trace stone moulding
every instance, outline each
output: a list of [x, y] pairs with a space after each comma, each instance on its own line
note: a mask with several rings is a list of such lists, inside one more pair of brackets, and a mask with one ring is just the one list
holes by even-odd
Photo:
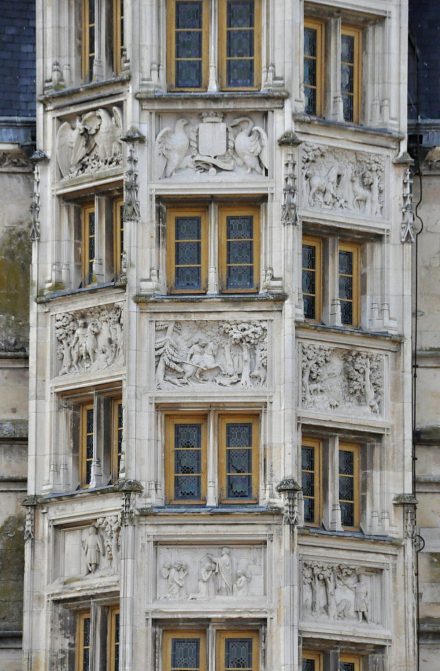
[[122, 304], [111, 304], [109, 305], [97, 306], [80, 311], [68, 312], [56, 315], [55, 325], [56, 350], [58, 362], [56, 375], [77, 374], [87, 372], [94, 372], [111, 369], [120, 368], [124, 363], [123, 320]]
[[157, 598], [161, 601], [186, 601], [211, 600], [230, 598], [263, 597], [265, 593], [263, 546], [213, 546], [209, 545], [200, 547], [178, 546], [160, 546], [157, 550]]
[[155, 323], [155, 368], [156, 389], [170, 389], [182, 386], [253, 389], [266, 387], [267, 372], [268, 326], [266, 321], [161, 321]]
[[354, 216], [366, 219], [381, 220], [386, 216], [385, 207], [385, 158], [374, 154], [306, 143], [300, 148], [302, 169], [301, 192], [301, 201], [302, 207], [345, 216]]
[[301, 343], [299, 351], [301, 361], [302, 379], [300, 400], [301, 408], [320, 412], [365, 417], [382, 417], [384, 413], [384, 371], [385, 359], [384, 355], [358, 350], [345, 349], [322, 344]]
[[118, 107], [113, 107], [111, 111], [101, 108], [78, 116], [74, 124], [69, 121], [63, 121], [58, 130], [56, 140], [56, 157], [62, 180], [67, 180], [85, 175], [92, 175], [111, 168], [116, 168], [122, 165], [122, 146], [121, 141], [123, 121], [121, 112]]
[[375, 628], [384, 626], [385, 615], [383, 605], [383, 569], [377, 568], [366, 568], [358, 565], [341, 563], [328, 563], [320, 560], [304, 560], [302, 564], [302, 619], [312, 621], [321, 625], [325, 623], [332, 624], [339, 627], [350, 624], [365, 628]]

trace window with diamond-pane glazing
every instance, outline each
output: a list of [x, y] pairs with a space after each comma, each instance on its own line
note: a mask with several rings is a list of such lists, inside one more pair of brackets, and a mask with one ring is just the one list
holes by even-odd
[[220, 457], [221, 500], [228, 503], [239, 502], [255, 502], [257, 497], [258, 459], [258, 449], [259, 421], [258, 417], [229, 417], [220, 416]]
[[304, 438], [301, 451], [302, 459], [302, 485], [304, 505], [304, 523], [316, 525], [320, 523], [321, 511], [321, 443], [319, 440]]
[[358, 327], [359, 323], [359, 319], [360, 297], [359, 293], [360, 285], [360, 261], [359, 246], [347, 243], [339, 245], [338, 264], [338, 275], [339, 297], [341, 312], [341, 322], [345, 325]]
[[219, 252], [220, 260], [220, 272], [222, 283], [222, 290], [230, 293], [252, 292], [257, 290], [259, 277], [259, 218], [257, 209], [253, 208], [248, 211], [231, 211], [233, 208], [222, 208], [220, 212], [221, 224]]
[[90, 612], [78, 613], [76, 620], [76, 666], [75, 671], [89, 671], [90, 667], [90, 661], [92, 648], [91, 645], [91, 621]]
[[359, 123], [360, 111], [360, 97], [361, 95], [360, 66], [361, 31], [352, 27], [343, 26], [341, 32], [341, 93], [343, 105], [343, 112], [344, 120], [350, 122]]
[[199, 90], [206, 87], [206, 80], [208, 37], [208, 3], [204, 0], [168, 0], [168, 76], [170, 87], [179, 90]]
[[322, 654], [318, 652], [306, 651], [303, 650], [302, 657], [302, 671], [323, 671], [323, 658]]
[[163, 671], [206, 671], [206, 665], [205, 632], [201, 631], [182, 631], [165, 631], [163, 637], [163, 663], [162, 665]]
[[320, 21], [305, 20], [304, 27], [304, 82], [305, 112], [310, 115], [321, 116], [323, 111], [323, 86], [324, 82], [323, 71], [324, 41], [324, 26]]
[[216, 645], [217, 649], [217, 664], [216, 671], [252, 671], [256, 671], [259, 667], [258, 633], [250, 631], [243, 631], [239, 632], [218, 632]]
[[261, 12], [260, 0], [220, 0], [219, 28], [220, 40], [220, 72], [222, 89], [246, 90], [253, 89], [259, 87]]
[[84, 403], [80, 408], [80, 481], [82, 487], [88, 487], [91, 481], [94, 446], [94, 408], [93, 403]]
[[316, 321], [320, 320], [321, 316], [322, 290], [322, 243], [319, 239], [304, 237], [302, 247], [302, 287], [304, 306], [304, 315], [305, 319]]
[[339, 504], [341, 512], [341, 523], [344, 528], [355, 528], [359, 526], [359, 445], [349, 445], [345, 443], [340, 443], [339, 450], [339, 471], [338, 475], [339, 481]]
[[167, 248], [168, 282], [173, 293], [201, 293], [206, 291], [207, 277], [207, 211], [203, 209], [174, 210], [170, 208], [167, 219]]
[[205, 484], [206, 472], [205, 461], [206, 439], [206, 418], [185, 418], [181, 420], [171, 417], [167, 417], [167, 491], [169, 500], [178, 503], [190, 503], [201, 502], [205, 497]]

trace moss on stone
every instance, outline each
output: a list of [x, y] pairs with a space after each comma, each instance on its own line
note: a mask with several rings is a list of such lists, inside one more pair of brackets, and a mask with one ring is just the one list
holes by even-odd
[[27, 229], [23, 227], [10, 227], [4, 231], [0, 238], [0, 351], [26, 351], [28, 342], [29, 287], [31, 256], [31, 243]]
[[9, 516], [0, 527], [0, 631], [14, 631], [21, 630], [22, 626], [24, 555], [24, 540], [23, 535], [24, 519], [23, 515]]

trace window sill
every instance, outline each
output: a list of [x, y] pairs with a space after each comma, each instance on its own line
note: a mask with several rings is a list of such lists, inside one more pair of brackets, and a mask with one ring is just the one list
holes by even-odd
[[155, 91], [145, 90], [141, 90], [136, 93], [135, 97], [139, 100], [185, 100], [209, 100], [216, 101], [241, 99], [250, 100], [260, 100], [279, 101], [282, 107], [284, 99], [289, 98], [289, 93], [283, 88], [278, 89], [249, 91], [205, 91], [185, 92], [154, 90]]
[[263, 301], [284, 302], [287, 298], [287, 294], [283, 293], [272, 293], [264, 292], [266, 293], [246, 294], [248, 293], [236, 294], [146, 294], [137, 294], [133, 297], [134, 303], [188, 302], [190, 303], [202, 301], [224, 302], [227, 301]]
[[126, 289], [126, 281], [117, 280], [88, 286], [82, 288], [70, 289], [61, 289], [53, 291], [50, 291], [46, 294], [42, 296], [37, 296], [34, 301], [39, 304], [43, 304], [60, 298], [74, 296], [72, 295], [89, 294], [99, 292], [106, 289]]
[[379, 338], [388, 340], [394, 342], [401, 343], [404, 341], [404, 337], [398, 334], [394, 334], [387, 331], [372, 331], [346, 326], [327, 325], [322, 323], [311, 322], [299, 320], [296, 320], [296, 324], [297, 328], [301, 328], [307, 330], [331, 333], [357, 336], [358, 337]]
[[107, 89], [124, 84], [130, 80], [131, 76], [130, 72], [124, 72], [122, 74], [98, 81], [86, 82], [69, 87], [56, 89], [54, 88], [48, 88], [42, 95], [38, 96], [38, 101], [44, 103], [48, 103], [54, 100], [61, 99], [72, 96], [76, 96], [77, 97], [86, 92], [89, 100], [91, 94], [96, 91], [100, 98], [103, 94], [103, 89]]
[[304, 113], [294, 113], [293, 117], [295, 121], [309, 125], [313, 125], [326, 128], [333, 128], [339, 130], [343, 130], [375, 136], [388, 138], [398, 140], [403, 140], [405, 136], [400, 132], [384, 127], [373, 127], [355, 123], [328, 119], [320, 117], [311, 116]]
[[387, 535], [375, 534], [366, 534], [361, 531], [343, 531], [327, 530], [322, 528], [305, 526], [303, 527], [299, 527], [299, 531], [300, 535], [309, 536], [322, 536], [338, 538], [362, 540], [363, 541], [368, 541], [381, 542], [400, 545], [400, 540]]
[[145, 507], [137, 509], [140, 515], [174, 515], [179, 514], [190, 515], [195, 513], [210, 516], [214, 515], [237, 514], [258, 514], [281, 515], [283, 511], [276, 507], [263, 506], [252, 504], [208, 506], [204, 505], [179, 505], [174, 504], [170, 505]]

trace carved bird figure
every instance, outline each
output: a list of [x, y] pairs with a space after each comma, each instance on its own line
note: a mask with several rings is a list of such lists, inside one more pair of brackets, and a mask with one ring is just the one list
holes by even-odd
[[174, 131], [168, 127], [162, 130], [157, 137], [156, 144], [158, 154], [164, 158], [166, 162], [163, 170], [161, 176], [171, 177], [183, 163], [189, 148], [189, 137], [185, 131], [185, 127], [189, 122], [185, 119], [181, 118], [176, 121]]
[[[231, 122], [232, 127], [239, 126], [240, 129], [235, 138], [234, 147], [235, 153], [239, 164], [245, 166], [248, 173], [255, 172], [262, 175], [268, 167], [268, 151], [267, 147], [268, 143], [266, 132], [261, 127], [255, 126], [253, 120], [248, 117], [241, 117]], [[247, 124], [243, 127], [242, 128], [242, 124]]]

